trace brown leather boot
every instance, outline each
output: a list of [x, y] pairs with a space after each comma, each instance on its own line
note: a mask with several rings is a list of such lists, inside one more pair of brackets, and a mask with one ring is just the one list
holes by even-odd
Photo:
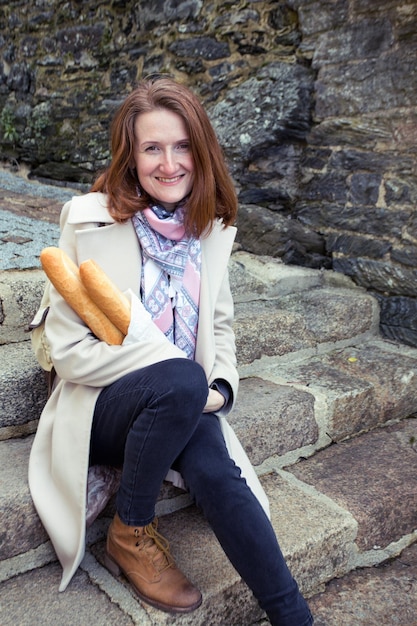
[[139, 527], [124, 525], [117, 512], [108, 530], [107, 541], [107, 551], [105, 562], [109, 570], [116, 576], [123, 572], [140, 598], [158, 609], [172, 613], [185, 613], [193, 611], [200, 606], [202, 599], [200, 591], [188, 581], [184, 574], [177, 568], [170, 553], [168, 541], [157, 532], [157, 520], [144, 527]]

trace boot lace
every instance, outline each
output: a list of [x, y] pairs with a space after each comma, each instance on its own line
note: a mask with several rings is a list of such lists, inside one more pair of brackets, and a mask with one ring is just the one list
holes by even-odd
[[160, 572], [174, 565], [174, 560], [171, 554], [168, 540], [157, 531], [158, 521], [156, 518], [152, 523], [144, 527], [142, 533], [141, 533], [139, 529], [135, 529], [135, 536], [140, 538], [136, 544], [139, 550], [142, 550], [147, 552], [155, 567]]

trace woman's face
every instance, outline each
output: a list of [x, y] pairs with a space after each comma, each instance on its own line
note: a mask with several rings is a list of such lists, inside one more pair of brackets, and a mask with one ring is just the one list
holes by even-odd
[[136, 118], [134, 126], [135, 136], [134, 159], [141, 188], [168, 210], [173, 210], [177, 204], [190, 193], [193, 183], [194, 166], [187, 129], [181, 116], [167, 109], [158, 109], [150, 112], [139, 114]]

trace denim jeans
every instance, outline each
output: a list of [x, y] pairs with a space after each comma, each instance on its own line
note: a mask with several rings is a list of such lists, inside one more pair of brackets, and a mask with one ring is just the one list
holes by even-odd
[[228, 454], [218, 420], [214, 414], [202, 412], [207, 398], [207, 382], [202, 368], [194, 362], [183, 359], [173, 359], [144, 368], [128, 375], [102, 390], [96, 405], [93, 421], [90, 458], [91, 464], [110, 464], [123, 467], [121, 483], [117, 498], [117, 510], [124, 524], [143, 526], [151, 522], [155, 514], [155, 505], [161, 485], [170, 467], [181, 472], [188, 489], [208, 521], [231, 563], [252, 591], [274, 626], [306, 626], [313, 623], [309, 608], [287, 566], [272, 527], [260, 504], [240, 475], [240, 471]]

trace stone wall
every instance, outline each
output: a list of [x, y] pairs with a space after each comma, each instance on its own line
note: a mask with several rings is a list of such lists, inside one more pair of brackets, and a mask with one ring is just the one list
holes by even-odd
[[285, 263], [334, 269], [348, 275], [380, 298], [382, 329], [389, 336], [417, 346], [417, 178], [417, 110], [415, 99], [417, 92], [417, 6], [414, 0], [327, 0], [247, 1], [157, 0], [153, 2], [112, 0], [73, 1], [37, 0], [33, 3], [0, 1], [0, 159], [28, 163], [34, 176], [87, 184], [108, 159], [108, 127], [114, 108], [142, 75], [164, 71], [191, 85], [206, 105], [225, 150], [240, 197], [239, 241], [247, 251], [284, 258]]

